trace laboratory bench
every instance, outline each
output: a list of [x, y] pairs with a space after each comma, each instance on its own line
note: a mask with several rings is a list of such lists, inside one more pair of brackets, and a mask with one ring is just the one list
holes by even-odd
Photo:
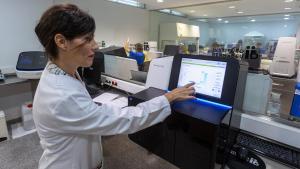
[[0, 86], [9, 85], [13, 84], [26, 82], [28, 81], [27, 79], [23, 79], [19, 78], [14, 74], [10, 75], [5, 75], [5, 79], [4, 81], [0, 81]]
[[[104, 137], [103, 141], [104, 153], [107, 168], [114, 169], [122, 168], [123, 169], [136, 168], [136, 166], [141, 169], [145, 168], [149, 169], [153, 168], [158, 169], [178, 169], [177, 167], [142, 148], [129, 140], [127, 136], [119, 136]], [[291, 129], [299, 134], [300, 132], [300, 122], [289, 120], [289, 110], [293, 96], [293, 90], [296, 82], [295, 79], [291, 79], [272, 77], [273, 81], [273, 92], [280, 93], [280, 109], [278, 114], [255, 113], [249, 112], [243, 112], [235, 110], [233, 115], [232, 124], [240, 125], [239, 127], [250, 132], [258, 132], [257, 135], [263, 135], [266, 133], [259, 133], [260, 131], [255, 128], [256, 126], [249, 125], [254, 119], [259, 121], [261, 125], [269, 123], [279, 126], [283, 130]], [[42, 149], [39, 143], [39, 139], [36, 133], [34, 133], [17, 139], [0, 142], [0, 169], [12, 168], [16, 169], [21, 168], [37, 168], [38, 161], [42, 153]], [[12, 104], [18, 103], [20, 104], [29, 99], [32, 99], [34, 91], [38, 81], [31, 81], [17, 78], [16, 76], [10, 76], [5, 81], [0, 83], [0, 110], [7, 109], [10, 114]], [[97, 96], [105, 92], [112, 92], [127, 97], [129, 94], [123, 92], [112, 88], [106, 89], [95, 92], [93, 96]], [[269, 169], [276, 169], [289, 168], [274, 162], [272, 160], [261, 157], [266, 161], [268, 161]], [[271, 139], [279, 139], [272, 137], [276, 136], [286, 142], [287, 138], [279, 135], [271, 131], [265, 130], [269, 132]], [[8, 114], [8, 120], [16, 119]], [[215, 168], [220, 168], [217, 164]], [[19, 100], [23, 97], [26, 99]], [[6, 103], [6, 107], [2, 108]], [[295, 143], [300, 147], [300, 144]], [[294, 135], [295, 138], [298, 135]], [[97, 87], [92, 88], [97, 89]]]
[[34, 93], [38, 84], [38, 80], [33, 80], [21, 79], [19, 78], [14, 74], [10, 75], [6, 75], [6, 76], [5, 80], [0, 82], [0, 110], [4, 111], [5, 115], [6, 121], [13, 121], [20, 120], [21, 114], [21, 105], [25, 103], [26, 102], [31, 102], [33, 99]]

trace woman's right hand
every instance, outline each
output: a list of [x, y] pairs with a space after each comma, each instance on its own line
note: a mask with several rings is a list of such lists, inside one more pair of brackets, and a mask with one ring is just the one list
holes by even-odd
[[177, 101], [189, 99], [193, 99], [195, 98], [194, 93], [195, 95], [195, 90], [193, 86], [195, 84], [194, 82], [192, 83], [186, 84], [185, 86], [174, 89], [171, 91], [165, 94], [165, 96], [168, 100], [170, 103], [174, 101]]

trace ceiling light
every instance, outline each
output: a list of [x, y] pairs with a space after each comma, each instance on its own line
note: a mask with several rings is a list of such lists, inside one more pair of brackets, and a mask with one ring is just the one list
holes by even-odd
[[161, 3], [165, 1], [163, 0], [157, 0], [157, 3]]
[[239, 14], [243, 14], [245, 12], [240, 11], [236, 12]]
[[233, 9], [236, 7], [234, 6], [230, 6], [227, 8]]
[[284, 25], [285, 29], [287, 26], [288, 25]]
[[195, 13], [195, 10], [191, 10], [188, 12], [192, 13]]
[[202, 15], [205, 16], [209, 16], [206, 14]]
[[288, 17], [291, 15], [287, 14], [283, 16]]
[[284, 20], [289, 20], [289, 18], [287, 17], [285, 17]]
[[254, 22], [257, 20], [253, 19], [249, 21]]
[[285, 0], [284, 2], [288, 3], [293, 2], [293, 0]]
[[287, 10], [290, 10], [292, 8], [289, 7], [287, 7], [283, 9]]
[[223, 20], [220, 18], [216, 20], [221, 21]]
[[207, 22], [207, 20], [205, 19], [200, 19], [197, 21], [203, 22]]
[[223, 22], [225, 23], [229, 23], [229, 21], [227, 20], [225, 21]]

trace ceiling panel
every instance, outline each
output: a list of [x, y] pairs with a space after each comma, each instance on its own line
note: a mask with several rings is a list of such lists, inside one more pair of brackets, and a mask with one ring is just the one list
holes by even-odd
[[[217, 18], [221, 17], [244, 16], [248, 16], [263, 15], [283, 13], [293, 13], [300, 12], [299, 3], [299, 1], [294, 0], [293, 2], [287, 3], [283, 2], [286, 0], [242, 0], [240, 1], [214, 4], [191, 7], [177, 8], [176, 10], [194, 18]], [[284, 9], [286, 8], [292, 8], [290, 9]], [[228, 8], [230, 7], [235, 7], [233, 8]], [[238, 12], [242, 12], [243, 13], [238, 13]]]
[[[198, 18], [203, 19], [212, 20], [218, 18], [232, 18], [236, 17], [235, 21], [241, 18], [259, 16], [264, 18], [260, 20], [266, 20], [266, 18], [272, 20], [279, 16], [283, 16], [285, 14], [291, 14], [295, 15], [300, 12], [300, 0], [289, 0], [289, 3], [284, 2], [287, 0], [165, 0], [161, 3], [157, 3], [157, 0], [138, 0], [141, 2], [145, 3], [149, 10], [169, 8], [182, 13], [192, 19]], [[290, 9], [284, 9], [286, 8], [292, 8]]]
[[224, 2], [239, 1], [241, 0], [163, 0], [163, 2], [162, 3], [158, 3], [157, 0], [138, 0], [138, 2], [145, 3], [147, 7], [147, 9], [152, 10], [162, 9], [167, 8], [176, 8], [186, 6], [191, 6], [200, 5], [216, 3]]
[[222, 20], [221, 21], [215, 18], [209, 19], [197, 19], [198, 21], [216, 23], [232, 23], [251, 22], [263, 22], [274, 21], [278, 21], [282, 23], [284, 25], [288, 23], [289, 21], [300, 20], [300, 13], [291, 14], [288, 16], [286, 16], [282, 14], [266, 15], [252, 16], [230, 17], [222, 18]]

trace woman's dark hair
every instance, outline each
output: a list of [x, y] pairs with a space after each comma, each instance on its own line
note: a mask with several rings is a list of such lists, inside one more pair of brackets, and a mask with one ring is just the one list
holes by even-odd
[[71, 40], [77, 37], [89, 34], [93, 35], [96, 27], [93, 17], [88, 14], [80, 9], [76, 5], [70, 4], [60, 4], [58, 5], [54, 5], [44, 12], [35, 28], [35, 32], [39, 40], [44, 47], [47, 54], [50, 60], [57, 58], [58, 52], [57, 46], [54, 40], [55, 35], [59, 33], [66, 37], [67, 40]]
[[136, 45], [135, 43], [135, 48], [137, 52], [143, 52], [143, 45], [141, 43], [137, 43]]

